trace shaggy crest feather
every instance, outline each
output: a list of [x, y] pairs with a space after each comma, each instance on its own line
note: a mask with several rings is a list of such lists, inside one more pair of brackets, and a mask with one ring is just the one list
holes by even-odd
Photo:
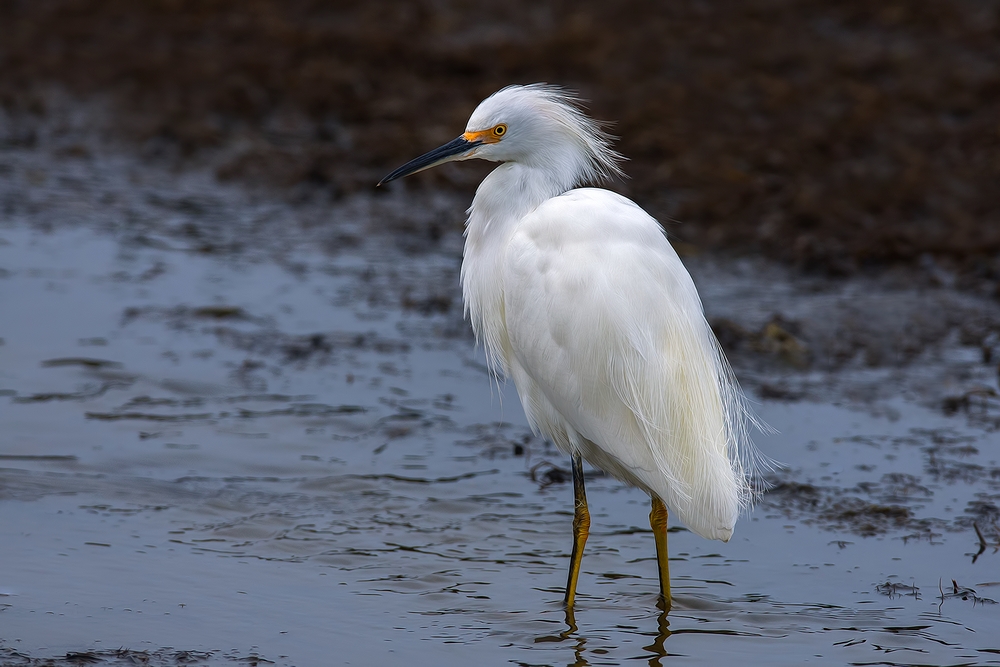
[[566, 187], [598, 183], [615, 178], [625, 178], [619, 163], [626, 159], [611, 147], [614, 138], [602, 129], [602, 124], [586, 115], [582, 108], [584, 102], [576, 93], [551, 84], [537, 83], [526, 85], [511, 85], [500, 90], [482, 102], [470, 118], [468, 130], [481, 129], [503, 122], [524, 112], [542, 117], [561, 130], [560, 135], [575, 144], [579, 156], [584, 158], [574, 181]]

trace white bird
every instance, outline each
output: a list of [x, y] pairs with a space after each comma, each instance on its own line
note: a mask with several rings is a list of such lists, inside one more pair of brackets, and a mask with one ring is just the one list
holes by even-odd
[[706, 318], [695, 284], [657, 222], [631, 200], [607, 190], [578, 186], [622, 173], [608, 135], [579, 109], [579, 100], [556, 86], [536, 84], [505, 87], [478, 105], [461, 136], [391, 172], [378, 185], [446, 162], [476, 158], [502, 163], [483, 180], [469, 209], [461, 277], [466, 314], [495, 374], [513, 379], [531, 428], [571, 455], [575, 495], [574, 542], [565, 597], [567, 609], [573, 608], [581, 560], [590, 525], [581, 459], [650, 494], [662, 603], [669, 610], [671, 601], [667, 551], [667, 507], [698, 535], [728, 542], [739, 514], [755, 493], [751, 477], [754, 455], [746, 431], [753, 418]]

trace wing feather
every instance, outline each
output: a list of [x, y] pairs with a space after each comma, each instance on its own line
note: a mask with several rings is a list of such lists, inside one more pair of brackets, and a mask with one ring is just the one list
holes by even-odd
[[506, 362], [533, 425], [561, 448], [580, 451], [589, 461], [617, 477], [659, 496], [692, 530], [705, 537], [728, 540], [739, 513], [752, 492], [748, 478], [747, 410], [741, 393], [708, 324], [693, 281], [655, 221], [631, 201], [607, 191], [584, 188], [550, 199], [521, 221], [507, 249], [503, 264], [503, 296], [509, 345]]

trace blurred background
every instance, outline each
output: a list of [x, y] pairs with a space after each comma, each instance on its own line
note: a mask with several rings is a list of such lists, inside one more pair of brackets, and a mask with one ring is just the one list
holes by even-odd
[[[593, 114], [612, 123], [630, 180], [613, 185], [664, 221], [675, 238], [697, 247], [763, 254], [809, 270], [838, 274], [929, 257], [959, 271], [964, 282], [997, 284], [1000, 266], [1000, 5], [990, 1], [931, 0], [903, 2], [796, 0], [476, 2], [471, 0], [391, 2], [184, 0], [3, 0], [0, 4], [0, 100], [6, 109], [44, 115], [47, 90], [55, 83], [76, 95], [106, 97], [115, 115], [115, 134], [139, 145], [150, 155], [178, 163], [210, 159], [219, 178], [279, 189], [306, 186], [338, 198], [372, 190], [372, 184], [396, 165], [456, 135], [478, 101], [506, 84], [545, 81], [570, 87], [590, 101]], [[421, 176], [422, 185], [470, 191], [484, 171], [452, 168]]]

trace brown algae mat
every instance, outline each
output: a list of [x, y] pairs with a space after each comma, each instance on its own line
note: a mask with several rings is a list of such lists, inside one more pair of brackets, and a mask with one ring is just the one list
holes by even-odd
[[[613, 185], [649, 208], [678, 239], [697, 247], [757, 252], [821, 272], [844, 273], [887, 263], [940, 262], [959, 271], [961, 281], [995, 291], [999, 275], [1000, 135], [1000, 9], [995, 4], [940, 0], [880, 3], [807, 0], [567, 2], [373, 2], [156, 0], [137, 4], [120, 0], [50, 0], [0, 3], [0, 102], [11, 111], [45, 114], [47, 88], [56, 83], [76, 95], [108, 97], [117, 111], [109, 133], [139, 142], [150, 157], [210, 160], [219, 177], [283, 188], [306, 184], [338, 196], [369, 189], [389, 169], [455, 135], [478, 100], [506, 84], [542, 81], [567, 85], [591, 100], [595, 115], [613, 121], [631, 180]], [[437, 189], [467, 189], [482, 172], [451, 168], [420, 177]]]

